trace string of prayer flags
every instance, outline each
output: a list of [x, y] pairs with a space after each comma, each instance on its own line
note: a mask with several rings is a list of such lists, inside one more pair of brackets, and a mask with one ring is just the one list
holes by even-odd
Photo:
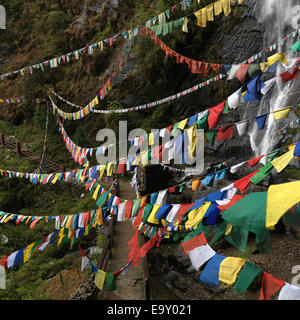
[[145, 35], [145, 36], [149, 35], [153, 41], [155, 45], [158, 45], [165, 53], [167, 57], [174, 57], [176, 58], [176, 62], [177, 64], [182, 63], [186, 63], [188, 67], [192, 73], [201, 74], [207, 76], [209, 72], [209, 69], [214, 70], [212, 71], [217, 72], [220, 70], [221, 66], [220, 64], [204, 62], [188, 58], [176, 52], [166, 45], [163, 41], [159, 39], [155, 33], [152, 30], [145, 28], [142, 29], [141, 34]]

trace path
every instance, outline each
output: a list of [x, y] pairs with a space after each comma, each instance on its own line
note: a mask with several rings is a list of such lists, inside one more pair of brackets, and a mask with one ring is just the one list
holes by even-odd
[[[103, 289], [103, 300], [144, 300], [143, 271], [141, 261], [139, 266], [133, 266], [128, 268], [128, 272], [124, 275], [120, 274], [117, 279], [117, 290], [109, 292]], [[128, 260], [128, 243], [134, 234], [134, 230], [130, 221], [124, 222], [115, 222], [112, 251], [112, 255], [108, 264], [107, 271], [113, 272], [118, 270], [127, 264]], [[131, 187], [129, 182], [119, 181], [119, 196], [126, 199], [134, 199], [136, 196], [134, 191]]]

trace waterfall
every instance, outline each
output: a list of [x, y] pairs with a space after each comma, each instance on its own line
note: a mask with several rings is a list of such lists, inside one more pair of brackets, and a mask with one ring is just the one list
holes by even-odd
[[[259, 3], [259, 7], [258, 21], [265, 26], [264, 39], [264, 47], [267, 47], [276, 42], [277, 42], [277, 48], [270, 52], [267, 57], [278, 52], [287, 52], [289, 47], [299, 39], [295, 37], [288, 39], [283, 47], [279, 41], [286, 35], [299, 28], [300, 16], [300, 5], [300, 1], [286, 0], [282, 1], [274, 0], [265, 0]], [[243, 118], [249, 118], [249, 114], [254, 117], [278, 110], [296, 103], [300, 101], [300, 80], [298, 79], [282, 84], [281, 79], [277, 78], [276, 82], [271, 90], [260, 101], [255, 104], [247, 103]], [[268, 115], [264, 130], [258, 131], [256, 123], [253, 123], [249, 128], [249, 135], [251, 147], [255, 156], [267, 153], [274, 150], [284, 137], [277, 132], [285, 126], [290, 123], [291, 119], [280, 119], [275, 122], [272, 114]], [[277, 68], [276, 73], [267, 73], [263, 75], [262, 80], [265, 81], [288, 70], [280, 64]], [[290, 51], [287, 55], [288, 60], [294, 57]], [[299, 91], [298, 95], [292, 93]], [[249, 113], [249, 109], [253, 109]]]

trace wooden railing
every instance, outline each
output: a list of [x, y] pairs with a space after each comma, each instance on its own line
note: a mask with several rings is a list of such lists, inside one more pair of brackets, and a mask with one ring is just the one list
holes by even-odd
[[[29, 159], [33, 161], [38, 165], [40, 164], [41, 156], [40, 154], [36, 154], [31, 151], [31, 150], [26, 148], [17, 141], [11, 138], [6, 136], [2, 133], [0, 135], [0, 145], [12, 150], [14, 150], [19, 157], [24, 157]], [[46, 169], [50, 170], [52, 172], [64, 172], [65, 170], [64, 166], [60, 166], [50, 160], [44, 157], [43, 161]]]

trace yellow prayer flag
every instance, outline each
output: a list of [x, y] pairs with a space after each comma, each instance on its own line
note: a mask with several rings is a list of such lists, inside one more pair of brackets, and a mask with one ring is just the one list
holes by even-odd
[[66, 228], [61, 228], [59, 232], [58, 238], [59, 237], [57, 244], [58, 247], [61, 243], [65, 235], [64, 234], [64, 229]]
[[267, 57], [267, 61], [269, 65], [269, 66], [273, 64], [278, 61], [284, 64], [287, 64], [287, 60], [286, 55], [285, 53], [277, 53], [273, 55], [268, 58]]
[[72, 225], [73, 227], [73, 217], [75, 216], [71, 215], [67, 218], [66, 227], [67, 229], [72, 230], [73, 229]]
[[84, 236], [88, 235], [89, 229], [89, 225], [86, 225], [85, 227]]
[[186, 124], [188, 120], [188, 118], [185, 119], [179, 122], [178, 127], [177, 125], [177, 129], [185, 130], [184, 129]]
[[182, 27], [182, 31], [186, 33], [188, 33], [188, 19], [189, 18], [185, 17], [184, 22]]
[[285, 108], [281, 110], [275, 111], [274, 114], [274, 120], [282, 119], [283, 118], [287, 118], [289, 116], [290, 108], [292, 107], [289, 107]]
[[59, 174], [55, 174], [55, 176], [53, 180], [52, 179], [51, 183], [55, 184], [57, 181], [59, 177]]
[[199, 187], [200, 183], [200, 178], [198, 179], [192, 180], [192, 191], [197, 191]]
[[190, 227], [196, 228], [197, 226], [201, 221], [211, 204], [211, 202], [205, 202], [200, 208], [190, 211], [188, 215], [188, 219], [185, 223], [185, 228], [187, 229], [192, 228]]
[[162, 205], [163, 204], [154, 204], [151, 212], [147, 220], [147, 222], [155, 224], [159, 224], [159, 219], [155, 219], [155, 216], [158, 211]]
[[148, 140], [149, 146], [153, 145], [154, 143], [154, 132], [151, 132], [148, 136]]
[[114, 163], [107, 163], [107, 176], [111, 176], [113, 171]]
[[146, 203], [147, 197], [148, 196], [143, 196], [142, 195], [141, 200], [140, 208], [142, 208], [145, 203]]
[[228, 223], [226, 228], [225, 235], [226, 237], [229, 233], [230, 235], [231, 230], [232, 232], [233, 225], [230, 223]]
[[206, 7], [207, 21], [214, 21], [214, 5], [213, 3], [207, 6]]
[[3, 222], [4, 223], [6, 223], [15, 215], [13, 214], [9, 215]]
[[221, 0], [222, 4], [223, 11], [225, 16], [228, 16], [231, 12], [231, 5], [230, 1], [232, 0]]
[[190, 127], [190, 128], [186, 130], [188, 138], [189, 143], [188, 146], [188, 153], [191, 160], [195, 152], [196, 148], [196, 124]]
[[215, 16], [217, 16], [222, 13], [222, 4], [221, 0], [219, 0], [213, 3], [214, 5], [214, 12]]
[[269, 67], [269, 63], [267, 62], [262, 62], [264, 63], [260, 63], [260, 68], [263, 73], [267, 72], [267, 71]]
[[266, 228], [269, 229], [274, 230], [277, 223], [281, 217], [285, 213], [296, 204], [299, 202], [300, 196], [300, 181], [294, 181], [282, 184], [272, 185], [268, 188], [267, 197], [266, 222]]
[[196, 15], [197, 21], [197, 26], [202, 27], [206, 27], [207, 16], [206, 12], [206, 8], [203, 8], [195, 12], [194, 13], [195, 17]]
[[132, 165], [136, 165], [135, 166], [139, 165], [141, 158], [141, 154], [139, 154], [139, 156], [138, 154], [132, 163]]
[[271, 162], [279, 174], [288, 164], [292, 160], [295, 147], [295, 146], [292, 148], [287, 152], [281, 156], [277, 158], [272, 161]]
[[106, 272], [102, 271], [103, 270], [98, 270], [95, 276], [95, 285], [101, 290], [102, 290], [104, 285], [106, 276]]
[[104, 164], [102, 165], [100, 165], [99, 171], [99, 175], [98, 179], [101, 179], [105, 171], [106, 165]]
[[95, 190], [92, 197], [94, 200], [97, 200], [97, 196], [100, 188], [100, 185], [98, 185], [95, 189]]
[[225, 283], [230, 285], [234, 283], [235, 283], [237, 276], [238, 273], [246, 262], [246, 258], [231, 257], [227, 257], [221, 262], [219, 270], [219, 280]]
[[103, 225], [103, 224], [102, 208], [101, 207], [98, 207], [96, 213], [97, 216], [96, 221], [96, 225]]
[[27, 246], [23, 253], [23, 263], [25, 263], [29, 260], [30, 256], [30, 253], [32, 249], [35, 244], [35, 242]]

